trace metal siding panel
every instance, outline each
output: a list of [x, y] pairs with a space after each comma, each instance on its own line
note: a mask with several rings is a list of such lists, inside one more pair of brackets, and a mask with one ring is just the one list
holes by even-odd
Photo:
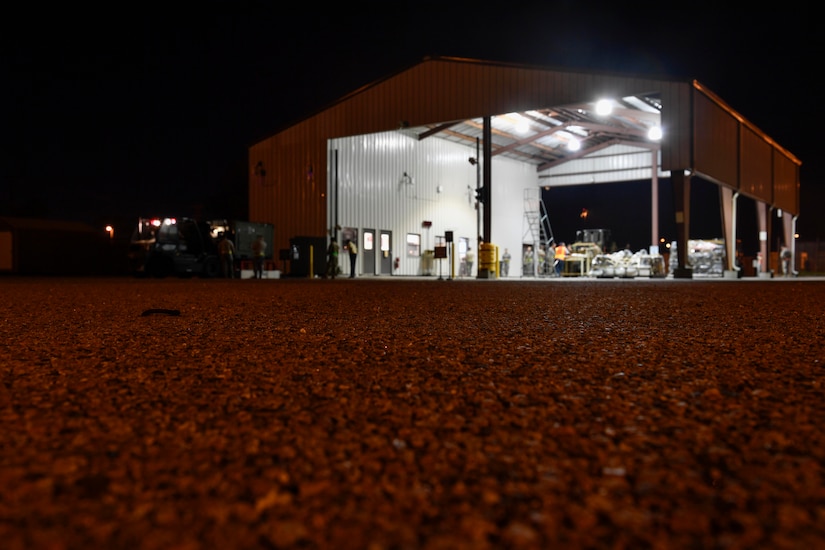
[[651, 151], [623, 145], [615, 145], [592, 155], [580, 159], [574, 160], [544, 171], [539, 174], [540, 184], [553, 187], [573, 185], [599, 184], [624, 181], [648, 180], [652, 178]]
[[662, 169], [666, 171], [692, 169], [692, 152], [691, 148], [692, 138], [692, 88], [686, 84], [671, 84], [662, 87], [662, 128], [663, 132], [662, 147]]
[[706, 96], [700, 93], [694, 93], [694, 163], [693, 168], [698, 172], [709, 176], [718, 182], [722, 182], [734, 188], [738, 187], [738, 123], [736, 119]]
[[773, 149], [773, 164], [774, 168], [773, 177], [774, 199], [775, 205], [780, 208], [795, 215], [799, 213], [799, 170], [798, 165], [781, 152]]
[[[250, 219], [254, 221], [267, 221], [275, 225], [275, 237], [272, 250], [287, 248], [291, 237], [308, 235], [315, 236], [322, 230], [325, 207], [322, 195], [325, 190], [326, 182], [320, 170], [326, 163], [317, 159], [318, 149], [312, 125], [306, 122], [297, 125], [289, 132], [281, 133], [257, 145], [251, 150], [250, 167]], [[262, 160], [267, 175], [262, 179], [255, 176], [254, 167], [258, 160]], [[311, 163], [313, 170], [312, 178], [307, 173]]]
[[741, 139], [741, 147], [740, 152], [741, 164], [740, 191], [752, 198], [764, 201], [769, 203], [772, 199], [772, 181], [773, 175], [771, 147], [767, 142], [749, 128], [741, 125], [740, 129]]
[[[467, 237], [476, 249], [476, 212], [470, 195], [476, 184], [476, 169], [466, 160], [475, 152], [464, 146], [436, 138], [419, 142], [396, 131], [331, 140], [330, 150], [338, 149], [340, 165], [339, 221], [342, 227], [388, 229], [393, 232], [393, 255], [402, 259], [399, 274], [414, 275], [421, 273], [418, 259], [406, 258], [404, 245], [407, 233], [421, 234], [422, 250], [434, 248], [435, 236], [443, 235], [446, 230], [453, 230], [457, 237]], [[520, 220], [522, 215], [521, 195], [525, 186], [537, 187], [537, 178], [532, 168], [505, 159], [495, 161], [492, 166], [497, 209], [493, 213], [495, 226], [500, 228], [502, 239], [512, 251], [520, 249], [520, 236], [512, 223], [513, 216]], [[501, 195], [519, 197], [514, 212], [505, 210], [506, 200], [499, 201]], [[334, 224], [334, 194], [328, 199], [329, 227]], [[412, 185], [401, 182], [404, 171], [414, 179]], [[426, 231], [422, 226], [424, 220], [433, 222], [432, 228]], [[362, 266], [365, 272], [371, 272], [371, 266]]]

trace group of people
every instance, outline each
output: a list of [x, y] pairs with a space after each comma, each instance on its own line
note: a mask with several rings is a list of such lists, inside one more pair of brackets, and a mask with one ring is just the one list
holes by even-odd
[[[540, 248], [538, 252], [538, 273], [551, 273], [555, 276], [561, 276], [564, 272], [564, 265], [571, 251], [566, 245], [564, 241], [559, 241], [552, 249], [552, 264], [549, 263], [548, 258], [550, 251], [546, 252]], [[536, 255], [532, 247], [528, 245], [524, 250], [523, 265], [523, 276], [534, 276], [533, 267]]]
[[[218, 246], [221, 262], [221, 275], [226, 278], [235, 278], [235, 264], [236, 250], [234, 242], [221, 232], [219, 237]], [[263, 270], [266, 256], [267, 244], [262, 235], [257, 235], [252, 245], [253, 258], [253, 278], [259, 279], [263, 278]], [[336, 239], [331, 239], [327, 251], [327, 263], [326, 276], [333, 279], [341, 273], [339, 262], [340, 245]], [[556, 276], [561, 276], [566, 258], [572, 253], [562, 240], [553, 248], [554, 272]], [[349, 278], [355, 278], [358, 248], [354, 240], [348, 238], [344, 244], [344, 249], [348, 252], [350, 264], [350, 271]], [[524, 275], [529, 276], [533, 275], [532, 267], [534, 259], [534, 254], [532, 246], [527, 246], [524, 252], [523, 263]], [[468, 247], [464, 257], [462, 271], [464, 275], [469, 276], [472, 272], [475, 256], [472, 248]], [[509, 268], [511, 260], [509, 249], [505, 248], [500, 264], [501, 276], [505, 277], [509, 276]]]
[[[339, 260], [340, 246], [337, 239], [331, 239], [327, 249], [327, 269], [326, 274], [327, 278], [335, 279], [337, 275], [341, 272], [339, 265]], [[357, 244], [351, 239], [347, 239], [344, 244], [344, 248], [348, 252], [350, 263], [350, 271], [349, 278], [355, 278], [356, 274], [356, 268], [358, 249]]]
[[[236, 248], [232, 240], [223, 233], [220, 233], [217, 245], [220, 259], [221, 273], [222, 277], [233, 279], [235, 278], [235, 270]], [[267, 247], [268, 246], [262, 235], [257, 235], [252, 244], [253, 278], [262, 280]]]

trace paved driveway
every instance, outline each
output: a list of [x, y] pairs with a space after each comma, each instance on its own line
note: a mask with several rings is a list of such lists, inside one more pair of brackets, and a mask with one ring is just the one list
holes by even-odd
[[598, 280], [512, 281], [409, 279], [268, 280], [6, 279], [0, 279], [0, 539], [6, 549], [330, 548], [343, 549], [626, 548], [812, 548], [825, 546], [825, 349], [825, 282], [818, 280]]

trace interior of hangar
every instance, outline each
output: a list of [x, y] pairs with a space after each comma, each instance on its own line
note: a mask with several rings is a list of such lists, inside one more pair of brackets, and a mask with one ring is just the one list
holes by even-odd
[[[320, 249], [333, 240], [342, 245], [350, 238], [357, 244], [356, 275], [437, 275], [446, 268], [449, 276], [468, 249], [474, 252], [476, 265], [466, 276], [482, 276], [479, 269], [493, 247], [498, 258], [507, 250], [512, 257], [508, 276], [525, 276], [521, 250], [543, 238], [552, 238], [552, 221], [540, 199], [542, 189], [558, 186], [648, 179], [653, 194], [662, 180], [672, 189], [673, 208], [660, 209], [656, 200], [650, 203], [651, 247], [658, 246], [658, 220], [665, 217], [676, 224], [676, 265], [672, 276], [693, 277], [687, 249], [690, 239], [691, 181], [699, 177], [719, 187], [719, 208], [701, 215], [718, 216], [724, 229], [726, 273], [736, 272], [737, 199], [744, 196], [757, 201], [763, 264], [759, 270], [769, 272], [770, 216], [782, 216], [781, 241], [791, 246], [798, 205], [800, 161], [699, 83], [624, 75], [583, 73], [452, 58], [428, 58], [414, 66], [359, 89], [317, 113], [250, 147], [250, 218], [275, 225], [275, 250], [291, 250], [294, 241], [312, 241]], [[447, 265], [428, 266], [425, 254], [447, 241], [451, 256]], [[345, 273], [350, 264], [340, 262]]]

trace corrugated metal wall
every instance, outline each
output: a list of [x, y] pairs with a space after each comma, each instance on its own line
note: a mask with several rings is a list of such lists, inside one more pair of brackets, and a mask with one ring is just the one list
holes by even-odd
[[697, 93], [694, 97], [694, 161], [692, 166], [697, 173], [707, 176], [718, 182], [726, 182], [732, 186], [738, 187], [738, 176], [739, 160], [737, 151], [739, 146], [739, 126], [737, 120], [721, 106], [710, 100], [707, 96]]
[[[476, 154], [474, 149], [446, 140], [433, 138], [420, 141], [398, 131], [392, 131], [331, 140], [329, 144], [330, 192], [327, 202], [328, 218], [325, 227], [329, 229], [338, 225], [343, 229], [354, 228], [359, 236], [359, 247], [362, 251], [364, 228], [391, 231], [393, 239], [391, 255], [400, 259], [400, 267], [392, 273], [399, 275], [420, 275], [423, 271], [421, 257], [407, 254], [405, 244], [408, 233], [421, 236], [421, 251], [434, 249], [437, 237], [444, 237], [446, 231], [453, 231], [455, 242], [464, 237], [474, 250], [478, 249], [477, 237], [478, 221], [474, 195], [477, 182], [477, 168], [467, 161]], [[514, 252], [521, 249], [521, 219], [523, 215], [523, 192], [525, 188], [537, 189], [537, 175], [532, 166], [502, 158], [495, 158], [491, 167], [493, 204], [492, 219], [493, 243], [501, 249], [509, 248], [514, 258], [511, 272], [520, 274], [520, 265], [514, 260], [521, 255]], [[375, 258], [375, 265], [366, 265], [366, 256], [360, 255], [357, 274], [381, 273], [379, 258]], [[342, 261], [342, 271], [349, 274], [349, 264]], [[442, 267], [444, 276], [451, 274], [445, 262]], [[432, 223], [429, 228], [423, 226], [425, 221]]]
[[[698, 157], [702, 170], [729, 185], [740, 186], [740, 180], [727, 181], [740, 159], [737, 154], [731, 161], [731, 124], [713, 103], [721, 104], [703, 88], [704, 97], [695, 98], [700, 85], [654, 79], [553, 70], [448, 58], [433, 58], [354, 92], [327, 109], [252, 146], [249, 152], [249, 192], [251, 221], [269, 222], [275, 226], [275, 248], [285, 248], [293, 236], [323, 236], [327, 231], [328, 139], [385, 132], [403, 125], [415, 126], [573, 103], [605, 95], [617, 97], [659, 90], [663, 101], [662, 123], [665, 136], [662, 142], [661, 163], [664, 171], [693, 169]], [[774, 199], [780, 198], [785, 209], [794, 212], [798, 186], [798, 161], [770, 141], [774, 154], [771, 183]], [[749, 156], [743, 156], [742, 163], [747, 163], [753, 192], [761, 196], [763, 168], [760, 161], [749, 162]], [[259, 161], [265, 170], [265, 176], [255, 172]]]
[[800, 178], [800, 164], [780, 149], [774, 148], [773, 153], [773, 205], [793, 215], [798, 215], [800, 208], [799, 198]]
[[798, 213], [799, 161], [710, 92], [696, 83], [694, 98], [694, 145], [694, 170], [711, 180], [738, 190], [747, 196], [792, 213]]
[[[651, 149], [635, 147], [626, 145], [614, 145], [582, 158], [576, 159], [543, 171], [539, 175], [542, 185], [557, 186], [599, 184], [620, 181], [633, 181], [651, 179], [653, 171], [653, 155]], [[658, 171], [659, 177], [666, 177], [669, 173]], [[660, 154], [657, 150], [655, 158], [660, 159]], [[657, 160], [655, 165], [659, 166], [660, 160]]]
[[772, 153], [770, 145], [755, 132], [746, 127], [741, 127], [740, 134], [740, 177], [733, 181], [739, 181], [739, 190], [744, 194], [752, 198], [770, 202], [772, 190]]

